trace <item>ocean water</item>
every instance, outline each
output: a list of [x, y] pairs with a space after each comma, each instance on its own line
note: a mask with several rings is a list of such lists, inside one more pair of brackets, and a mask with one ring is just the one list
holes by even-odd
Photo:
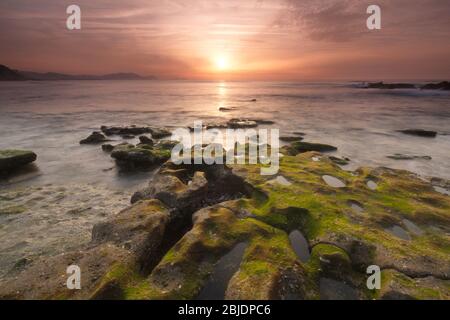
[[[96, 146], [80, 146], [78, 142], [102, 125], [125, 124], [148, 124], [158, 126], [192, 126], [195, 120], [220, 122], [233, 117], [248, 117], [274, 120], [281, 133], [287, 135], [298, 130], [307, 134], [305, 141], [327, 143], [338, 147], [337, 155], [349, 157], [352, 161], [351, 167], [366, 166], [385, 166], [408, 170], [427, 176], [450, 178], [450, 92], [411, 90], [374, 90], [360, 89], [349, 83], [305, 83], [235, 82], [141, 81], [56, 81], [52, 82], [9, 82], [0, 84], [0, 148], [21, 148], [34, 150], [38, 155], [35, 174], [31, 180], [25, 179], [27, 184], [84, 182], [101, 184], [120, 189], [129, 189], [147, 180], [149, 174], [124, 175], [114, 169], [114, 162]], [[440, 135], [435, 140], [396, 133], [396, 129], [419, 128], [438, 131]], [[432, 160], [397, 161], [386, 157], [396, 153], [431, 156]], [[219, 107], [236, 108], [230, 112], [220, 112]]]
[[[0, 149], [31, 149], [39, 155], [35, 165], [18, 176], [0, 182], [0, 211], [17, 212], [13, 214], [0, 214], [0, 278], [9, 276], [32, 260], [78, 248], [89, 242], [93, 225], [117, 213], [128, 205], [131, 194], [148, 182], [153, 172], [124, 173], [117, 170], [113, 161], [98, 145], [80, 145], [79, 141], [104, 125], [148, 124], [156, 126], [179, 127], [192, 126], [197, 119], [206, 122], [222, 122], [235, 117], [267, 119], [275, 121], [274, 125], [261, 127], [278, 128], [283, 136], [304, 131], [306, 141], [331, 144], [339, 147], [335, 155], [348, 157], [352, 160], [349, 169], [355, 169], [360, 166], [385, 166], [413, 171], [424, 176], [450, 179], [450, 92], [410, 90], [394, 90], [390, 91], [358, 89], [352, 83], [308, 83], [231, 82], [148, 81], [58, 81], [54, 82], [0, 82]], [[403, 135], [395, 130], [418, 128], [439, 131], [439, 135], [433, 139]], [[386, 157], [398, 153], [432, 156], [432, 160], [395, 161]], [[219, 112], [220, 107], [234, 108], [229, 112]]]

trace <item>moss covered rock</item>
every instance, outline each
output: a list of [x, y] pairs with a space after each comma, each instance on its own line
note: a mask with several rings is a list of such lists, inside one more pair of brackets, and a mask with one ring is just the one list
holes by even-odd
[[169, 149], [153, 147], [149, 145], [141, 146], [136, 147], [130, 144], [125, 144], [117, 146], [113, 149], [111, 153], [111, 157], [115, 159], [117, 164], [121, 167], [125, 169], [132, 169], [150, 167], [162, 163], [170, 158], [171, 153]]
[[335, 151], [338, 149], [335, 147], [330, 145], [317, 143], [304, 142], [300, 141], [296, 141], [291, 144], [290, 145], [283, 148], [282, 147], [282, 152], [284, 152], [288, 154], [289, 155], [295, 155], [301, 153], [312, 151], [323, 152], [330, 152]]
[[14, 170], [35, 161], [37, 159], [37, 155], [32, 151], [20, 150], [0, 150], [0, 174], [6, 174], [13, 170]]

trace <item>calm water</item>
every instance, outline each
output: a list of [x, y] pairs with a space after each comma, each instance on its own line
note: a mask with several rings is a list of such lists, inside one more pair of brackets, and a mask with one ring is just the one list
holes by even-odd
[[[77, 142], [102, 125], [125, 124], [148, 124], [158, 126], [192, 126], [194, 120], [221, 121], [234, 117], [245, 117], [273, 119], [283, 135], [297, 131], [306, 132], [306, 141], [328, 143], [339, 147], [337, 154], [352, 158], [352, 168], [362, 165], [375, 166], [386, 166], [410, 170], [428, 176], [450, 178], [450, 93], [414, 90], [383, 91], [352, 88], [350, 83], [308, 84], [256, 82], [198, 82], [176, 81], [61, 81], [57, 82], [12, 82], [0, 84], [0, 148], [21, 148], [34, 150], [38, 155], [36, 178], [25, 183], [30, 184], [55, 183], [97, 183], [120, 189], [132, 188], [148, 180], [148, 174], [122, 175], [115, 170], [113, 161], [96, 146], [80, 146]], [[434, 130], [444, 134], [432, 139], [404, 135], [394, 131], [407, 128], [420, 128]], [[385, 157], [397, 153], [432, 156], [433, 160], [395, 161]], [[219, 112], [220, 107], [237, 108], [230, 112]]]
[[[78, 142], [102, 125], [145, 124], [160, 126], [192, 126], [195, 120], [222, 122], [233, 117], [246, 117], [276, 120], [275, 126], [285, 135], [298, 131], [306, 133], [306, 141], [334, 144], [339, 148], [337, 155], [352, 158], [352, 168], [360, 166], [387, 166], [410, 170], [428, 176], [450, 178], [450, 93], [440, 92], [366, 90], [354, 88], [349, 84], [305, 84], [248, 82], [124, 81], [64, 81], [60, 82], [36, 82], [0, 83], [0, 148], [20, 148], [34, 150], [38, 155], [34, 171], [14, 178], [12, 182], [0, 181], [0, 210], [19, 211], [19, 214], [0, 214], [0, 277], [11, 275], [10, 271], [27, 261], [77, 248], [89, 242], [93, 225], [108, 218], [128, 206], [131, 193], [147, 182], [152, 173], [123, 174], [117, 171], [110, 156], [102, 152], [100, 146], [80, 146]], [[396, 129], [419, 128], [434, 130], [443, 133], [433, 140], [399, 134]], [[395, 161], [385, 157], [397, 153], [432, 156], [433, 160]], [[236, 108], [231, 112], [219, 112], [220, 107]]]
[[[283, 135], [299, 130], [307, 134], [306, 140], [336, 145], [339, 149], [338, 154], [351, 158], [353, 165], [386, 166], [410, 170], [424, 175], [450, 178], [450, 93], [412, 90], [385, 91], [357, 89], [347, 83], [337, 84], [306, 84], [250, 82], [119, 81], [62, 81], [54, 82], [0, 83], [0, 148], [22, 148], [35, 150], [39, 157], [37, 164], [40, 176], [31, 183], [63, 181], [68, 182], [97, 182], [120, 188], [127, 188], [148, 178], [141, 175], [133, 177], [119, 175], [115, 170], [103, 171], [114, 166], [113, 161], [99, 150], [99, 146], [79, 146], [78, 141], [103, 124], [149, 124], [161, 126], [192, 126], [194, 120], [219, 121], [234, 117], [251, 117], [275, 120]], [[447, 135], [439, 135], [435, 140], [399, 134], [396, 129], [419, 128], [434, 130]], [[432, 156], [433, 160], [395, 161], [385, 157], [396, 153], [402, 153]], [[237, 108], [230, 112], [219, 112], [220, 107]], [[255, 98], [258, 102], [249, 102]]]

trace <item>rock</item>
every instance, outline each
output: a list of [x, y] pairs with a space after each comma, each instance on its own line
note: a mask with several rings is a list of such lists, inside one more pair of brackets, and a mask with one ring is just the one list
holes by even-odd
[[[66, 252], [66, 253], [51, 257], [34, 261], [24, 270], [9, 280], [0, 282], [0, 299], [29, 300], [43, 299], [48, 300], [75, 299], [87, 299], [91, 298], [93, 294], [101, 283], [101, 277], [113, 269], [114, 265], [121, 263], [125, 265], [130, 260], [130, 255], [128, 251], [117, 247], [105, 244], [81, 251]], [[69, 290], [66, 285], [67, 275], [67, 267], [74, 264], [79, 266], [82, 272], [82, 290]]]
[[37, 159], [37, 155], [32, 151], [20, 150], [0, 150], [0, 174], [7, 174], [14, 170], [33, 162]]
[[105, 152], [111, 152], [114, 148], [114, 146], [110, 144], [103, 144], [102, 146], [102, 150]]
[[0, 216], [3, 215], [12, 215], [24, 213], [27, 209], [25, 207], [21, 206], [13, 205], [15, 206], [1, 207], [0, 208]]
[[421, 87], [421, 89], [426, 90], [450, 90], [450, 82], [446, 81], [442, 81], [444, 82], [437, 83], [433, 83], [427, 84]]
[[139, 136], [140, 143], [144, 145], [154, 146], [152, 145], [154, 145], [154, 141], [150, 138], [146, 136]]
[[428, 156], [406, 155], [408, 154], [394, 154], [386, 157], [395, 160], [432, 160], [432, 157]]
[[96, 131], [91, 134], [91, 135], [84, 139], [80, 141], [80, 144], [97, 144], [108, 141], [104, 135], [101, 133]]
[[151, 128], [147, 126], [140, 126], [132, 125], [130, 126], [101, 126], [101, 130], [104, 134], [108, 136], [113, 135], [139, 135], [152, 132]]
[[230, 128], [236, 129], [241, 128], [254, 128], [258, 126], [258, 124], [256, 121], [247, 119], [242, 119], [232, 118], [234, 119], [230, 119], [227, 123], [227, 126]]
[[307, 133], [301, 132], [293, 132], [294, 135], [305, 136], [306, 134]]
[[120, 136], [124, 139], [130, 140], [128, 139], [134, 139], [135, 137], [135, 135], [129, 134], [125, 134]]
[[236, 108], [229, 108], [225, 107], [221, 107], [220, 106], [219, 111], [224, 112], [226, 112], [236, 110]]
[[313, 143], [296, 141], [291, 144], [291, 145], [284, 148], [289, 155], [294, 155], [311, 151], [324, 152], [330, 152], [335, 151], [338, 149], [336, 147], [329, 145], [325, 144]]
[[[37, 260], [32, 262], [23, 270], [16, 270], [14, 278], [0, 282], [0, 299], [120, 299], [124, 297], [123, 286], [131, 279], [141, 277], [151, 270], [161, 257], [167, 245], [172, 245], [171, 240], [174, 232], [171, 228], [171, 220], [169, 212], [159, 200], [141, 201], [105, 222], [94, 226], [91, 243], [83, 249]], [[82, 290], [69, 290], [66, 286], [67, 275], [66, 270], [69, 265], [78, 265], [82, 273]]]
[[169, 159], [171, 155], [170, 150], [167, 150], [159, 148], [152, 148], [136, 147], [132, 145], [121, 145], [115, 147], [111, 153], [111, 157], [115, 159], [117, 164], [121, 167], [125, 169], [132, 169], [150, 167], [154, 165], [159, 164]]
[[270, 125], [275, 124], [275, 121], [271, 120], [261, 119], [250, 119], [248, 120], [256, 122], [259, 125]]
[[169, 140], [161, 140], [157, 143], [156, 147], [157, 147], [161, 149], [171, 150], [177, 145], [181, 142], [177, 141]]
[[349, 164], [350, 160], [350, 159], [345, 157], [343, 158], [333, 156], [329, 156], [329, 159], [335, 163], [339, 165], [345, 165]]
[[436, 131], [432, 131], [420, 129], [408, 129], [404, 130], [398, 130], [398, 132], [404, 133], [404, 134], [417, 136], [422, 137], [426, 137], [433, 138], [437, 136], [437, 132]]
[[152, 138], [157, 139], [161, 139], [172, 135], [173, 134], [169, 131], [165, 129], [159, 128], [152, 128], [151, 131]]
[[287, 142], [302, 141], [304, 138], [300, 136], [295, 137], [293, 136], [282, 136], [278, 139], [281, 141]]
[[128, 250], [132, 252], [135, 256], [141, 272], [151, 269], [155, 265], [160, 254], [161, 246], [165, 240], [165, 238], [171, 236], [166, 234], [170, 218], [169, 212], [159, 200], [150, 200], [138, 202], [133, 206], [124, 210], [106, 222], [95, 225], [92, 232], [92, 244], [111, 243], [120, 247], [124, 246]]
[[415, 279], [401, 273], [395, 270], [382, 270], [382, 277], [381, 290], [377, 290], [376, 294], [376, 298], [384, 300], [446, 300], [450, 299], [450, 292], [444, 288], [448, 287], [448, 281], [443, 280], [432, 277], [427, 277]]
[[377, 82], [379, 83], [370, 83], [365, 87], [363, 88], [378, 89], [413, 89], [417, 87], [413, 84], [403, 83], [396, 83], [386, 84], [382, 82]]
[[[315, 299], [327, 297], [365, 299], [409, 298], [418, 299], [448, 299], [448, 284], [450, 272], [448, 245], [450, 198], [434, 191], [429, 181], [424, 181], [408, 171], [385, 168], [359, 168], [355, 174], [342, 169], [327, 157], [317, 152], [296, 153], [295, 157], [286, 155], [280, 163], [278, 175], [289, 179], [289, 187], [267, 182], [275, 177], [260, 176], [260, 165], [239, 165], [175, 164], [167, 161], [154, 176], [146, 188], [135, 194], [132, 200], [135, 205], [94, 228], [92, 241], [87, 248], [78, 253], [68, 253], [57, 258], [47, 258], [38, 269], [34, 262], [12, 281], [0, 283], [0, 298], [51, 298], [196, 299], [209, 283], [218, 263], [238, 246], [246, 246], [233, 264], [232, 277], [221, 279], [218, 295], [231, 299]], [[81, 264], [83, 272], [83, 290], [67, 291], [57, 275], [66, 275], [63, 267], [74, 263]], [[303, 234], [311, 251], [310, 259], [300, 262], [288, 236], [293, 229]], [[366, 270], [369, 265], [377, 265], [383, 270], [382, 290], [368, 292]], [[420, 226], [423, 233], [412, 234], [410, 241], [401, 241], [385, 229], [387, 225], [404, 225], [411, 231], [412, 224]], [[346, 182], [346, 188], [331, 189], [321, 177], [326, 175], [336, 177]], [[357, 203], [364, 207], [364, 215], [356, 215], [348, 203]], [[377, 191], [370, 191], [366, 186], [366, 181], [377, 181]], [[391, 275], [384, 272], [394, 270], [399, 274]], [[319, 162], [311, 162], [313, 157], [321, 157]]]
[[217, 164], [213, 165], [201, 164], [203, 165], [175, 165], [168, 161], [153, 178], [150, 182], [148, 187], [134, 194], [131, 200], [132, 204], [138, 200], [156, 198], [170, 208], [176, 209], [179, 212], [192, 212], [206, 206], [233, 199], [248, 193], [248, 186], [244, 183], [240, 177], [234, 175], [231, 170], [224, 165]]

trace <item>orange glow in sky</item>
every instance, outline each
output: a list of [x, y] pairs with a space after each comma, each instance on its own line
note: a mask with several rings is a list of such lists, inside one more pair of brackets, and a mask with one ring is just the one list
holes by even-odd
[[0, 15], [1, 29], [10, 31], [0, 33], [0, 63], [15, 69], [42, 72], [59, 72], [77, 74], [104, 74], [118, 72], [132, 72], [144, 75], [153, 75], [162, 79], [261, 80], [342, 80], [439, 79], [450, 78], [450, 65], [447, 60], [450, 55], [450, 7], [447, 0], [429, 0], [425, 6], [422, 0], [377, 0], [382, 10], [382, 30], [371, 31], [366, 28], [367, 2], [358, 0], [191, 0], [151, 1], [147, 0], [109, 1], [106, 7], [101, 1], [77, 0], [82, 12], [82, 30], [70, 31], [65, 28], [66, 3], [51, 0], [31, 1], [30, 0], [0, 1]]

